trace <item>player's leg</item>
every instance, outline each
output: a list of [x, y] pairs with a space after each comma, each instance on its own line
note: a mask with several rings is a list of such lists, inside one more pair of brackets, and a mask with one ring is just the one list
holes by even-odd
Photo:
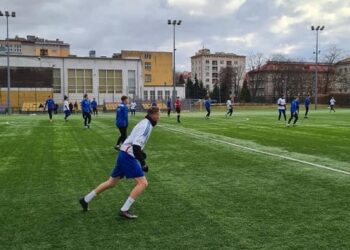
[[97, 195], [106, 190], [116, 185], [120, 179], [120, 177], [110, 177], [108, 180], [102, 183], [89, 193], [80, 199], [79, 202], [81, 205], [83, 209], [83, 211], [88, 211], [88, 205]]
[[279, 112], [278, 120], [280, 120], [282, 112], [280, 109]]
[[288, 121], [288, 125], [289, 125], [294, 116], [293, 117], [293, 113], [291, 113], [291, 116], [289, 120]]
[[286, 121], [286, 114], [284, 109], [282, 112], [284, 117], [284, 121]]
[[143, 177], [139, 177], [135, 178], [136, 185], [131, 192], [128, 198], [120, 210], [119, 215], [126, 218], [130, 219], [134, 219], [138, 217], [137, 216], [129, 212], [130, 208], [135, 201], [143, 191], [147, 188], [148, 184], [148, 182], [145, 176], [141, 176]]
[[298, 113], [295, 113], [294, 118], [293, 126], [294, 125], [294, 123], [295, 125], [298, 120]]

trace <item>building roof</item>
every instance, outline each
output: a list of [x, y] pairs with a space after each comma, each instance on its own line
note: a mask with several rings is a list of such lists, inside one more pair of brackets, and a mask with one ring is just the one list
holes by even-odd
[[[10, 57], [14, 57], [31, 58], [45, 58], [50, 59], [54, 58], [67, 60], [74, 59], [81, 59], [98, 60], [102, 60], [121, 61], [140, 61], [140, 59], [138, 58], [115, 58], [103, 56], [99, 57], [79, 56], [73, 56], [71, 55], [67, 57], [51, 56], [42, 56], [24, 55], [15, 55], [11, 54]], [[4, 55], [0, 54], [0, 57], [6, 57], [5, 53]]]
[[229, 53], [221, 52], [210, 53], [210, 50], [204, 48], [200, 50], [193, 56], [191, 56], [191, 59], [195, 58], [206, 57], [221, 57], [225, 58], [229, 57], [234, 58], [240, 57], [245, 58], [245, 56], [239, 55], [233, 53]]
[[[252, 70], [247, 73], [251, 73], [263, 72], [280, 71], [297, 71], [308, 72], [312, 72], [316, 71], [316, 64], [313, 62], [304, 62], [282, 61], [268, 61], [267, 63], [258, 68]], [[329, 63], [318, 63], [317, 66], [317, 71], [321, 73], [322, 72], [328, 72], [334, 70], [334, 65]]]

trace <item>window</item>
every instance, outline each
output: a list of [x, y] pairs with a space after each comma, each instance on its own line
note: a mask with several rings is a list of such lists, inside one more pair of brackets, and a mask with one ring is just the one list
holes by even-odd
[[152, 81], [151, 76], [151, 74], [145, 74], [145, 82], [151, 82]]
[[151, 59], [151, 54], [147, 53], [144, 55], [145, 60], [146, 59]]
[[218, 73], [212, 73], [212, 78], [217, 78], [218, 77]]
[[145, 70], [149, 70], [150, 72], [151, 68], [151, 62], [145, 62]]
[[209, 71], [210, 69], [209, 65], [208, 67], [207, 65], [205, 68], [206, 71]]
[[136, 92], [136, 85], [135, 74], [135, 70], [128, 70], [128, 93], [131, 94], [135, 94]]
[[148, 91], [146, 89], [144, 92], [144, 99], [147, 100], [148, 100]]
[[206, 78], [206, 82], [210, 82], [210, 79], [208, 78]]
[[61, 82], [60, 69], [53, 69], [53, 92], [56, 93], [61, 93]]
[[227, 60], [226, 65], [231, 66], [232, 65], [232, 61], [228, 61]]
[[224, 61], [222, 60], [221, 59], [220, 64], [224, 64]]
[[100, 70], [99, 71], [99, 93], [122, 93], [122, 71], [120, 70], [106, 70], [102, 69]]
[[92, 93], [92, 70], [90, 69], [68, 69], [68, 93]]
[[48, 56], [48, 50], [46, 49], [40, 49], [40, 56]]
[[170, 91], [169, 90], [165, 90], [165, 98], [166, 100], [170, 99]]
[[238, 65], [238, 61], [234, 61], [234, 64], [237, 65]]
[[209, 72], [206, 72], [206, 76], [209, 76], [210, 75]]
[[217, 65], [217, 61], [212, 61], [212, 65]]
[[158, 100], [163, 100], [163, 91], [162, 90], [158, 90], [157, 92], [157, 96]]
[[208, 60], [207, 59], [205, 63], [207, 64], [210, 64], [210, 61]]
[[218, 69], [218, 67], [212, 67], [212, 71], [217, 71]]
[[155, 90], [151, 90], [150, 93], [150, 100], [153, 100], [151, 101], [155, 100]]

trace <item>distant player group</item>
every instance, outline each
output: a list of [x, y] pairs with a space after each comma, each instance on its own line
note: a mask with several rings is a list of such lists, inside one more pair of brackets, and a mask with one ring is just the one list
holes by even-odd
[[[296, 96], [292, 102], [291, 101], [290, 109], [290, 113], [291, 115], [286, 125], [288, 128], [291, 124], [291, 122], [294, 118], [293, 124], [292, 122], [293, 127], [299, 119], [299, 96]], [[282, 95], [278, 100], [277, 102], [279, 114], [278, 116], [278, 120], [282, 119], [281, 118], [281, 115], [283, 115], [285, 122], [286, 120], [286, 101], [284, 95]], [[305, 112], [304, 118], [307, 119], [308, 117], [310, 103], [311, 103], [309, 94], [305, 98], [304, 102]], [[335, 112], [334, 106], [336, 101], [335, 101], [334, 97], [331, 97], [331, 98], [329, 102], [330, 113], [331, 111]]]

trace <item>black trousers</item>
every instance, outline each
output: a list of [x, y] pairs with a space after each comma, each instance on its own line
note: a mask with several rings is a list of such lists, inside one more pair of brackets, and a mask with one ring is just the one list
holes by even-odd
[[131, 114], [131, 115], [135, 116], [136, 112], [136, 109], [132, 109], [130, 110]]
[[305, 117], [307, 117], [309, 109], [309, 106], [305, 106], [305, 111], [306, 109], [305, 113]]
[[90, 112], [83, 112], [84, 124], [86, 126], [90, 124], [91, 122], [91, 116]]
[[229, 109], [226, 115], [227, 117], [227, 115], [232, 116], [233, 110], [233, 108], [229, 108]]
[[209, 117], [211, 112], [210, 108], [206, 108], [207, 113], [206, 116], [207, 117]]
[[98, 111], [97, 108], [93, 108], [93, 112], [94, 116], [97, 115], [98, 115]]
[[284, 117], [285, 122], [286, 121], [286, 117], [285, 110], [279, 110], [279, 115], [278, 120], [280, 120], [281, 116], [282, 113]]
[[294, 117], [294, 121], [293, 124], [295, 124], [297, 122], [298, 118], [298, 114], [299, 113], [295, 112], [293, 113], [292, 113], [290, 118], [288, 122], [289, 125], [291, 121]]
[[171, 108], [168, 108], [167, 111], [167, 115], [170, 116], [171, 110]]
[[52, 112], [53, 110], [52, 109], [48, 109], [49, 119], [52, 120]]
[[119, 145], [124, 142], [127, 137], [127, 127], [118, 127], [119, 131], [120, 131], [120, 135], [117, 141], [116, 145]]

